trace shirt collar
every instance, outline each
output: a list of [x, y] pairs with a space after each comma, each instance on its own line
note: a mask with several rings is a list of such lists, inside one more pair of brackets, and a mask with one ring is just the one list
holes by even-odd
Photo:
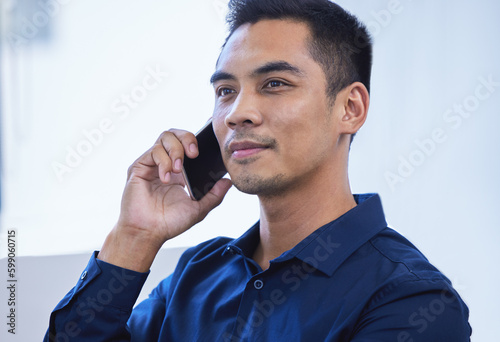
[[[319, 228], [294, 247], [277, 258], [271, 261], [273, 263], [286, 261], [295, 257], [329, 276], [333, 275], [336, 269], [356, 250], [387, 226], [379, 194], [360, 194], [354, 196], [357, 206], [333, 221]], [[223, 254], [228, 252], [242, 254], [251, 258], [259, 240], [259, 224], [258, 222], [243, 235], [229, 244]]]
[[318, 229], [292, 249], [281, 256], [282, 257], [287, 255], [294, 256], [313, 267], [321, 271], [329, 276], [333, 275], [335, 271], [348, 257], [379, 232], [387, 227], [379, 195], [375, 194], [364, 194], [360, 195], [353, 195], [358, 205], [346, 213], [335, 220]]
[[260, 240], [259, 228], [260, 226], [258, 221], [248, 230], [240, 237], [230, 242], [227, 246], [223, 252], [223, 255], [230, 254], [241, 254], [250, 258], [252, 257], [256, 247]]

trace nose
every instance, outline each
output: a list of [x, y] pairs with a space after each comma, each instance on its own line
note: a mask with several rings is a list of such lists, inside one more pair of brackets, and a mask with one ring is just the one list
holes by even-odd
[[241, 91], [233, 103], [231, 108], [229, 112], [225, 118], [225, 124], [228, 128], [233, 129], [245, 127], [257, 126], [262, 124], [262, 116], [258, 108], [258, 99], [253, 95], [249, 93]]

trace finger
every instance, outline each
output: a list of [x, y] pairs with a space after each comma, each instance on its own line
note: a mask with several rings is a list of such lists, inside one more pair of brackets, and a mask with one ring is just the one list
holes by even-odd
[[184, 175], [182, 174], [172, 173], [171, 176], [170, 184], [178, 184], [184, 187], [186, 185]]
[[169, 183], [171, 179], [171, 174], [173, 170], [172, 164], [173, 164], [171, 159], [162, 144], [156, 144], [151, 150], [151, 158], [158, 169], [158, 176], [162, 181], [164, 183]]
[[199, 153], [198, 148], [198, 142], [196, 136], [192, 133], [184, 130], [172, 129], [168, 131], [172, 133], [173, 133], [181, 143], [183, 146], [185, 155], [192, 159], [197, 157]]
[[170, 180], [171, 173], [180, 173], [182, 169], [184, 154], [184, 147], [175, 133], [171, 131], [167, 131], [160, 136], [155, 145], [153, 156], [159, 168], [160, 178], [163, 175]]
[[202, 214], [202, 219], [212, 210], [219, 205], [220, 205], [223, 199], [229, 190], [231, 188], [232, 184], [231, 180], [225, 178], [218, 181], [214, 186], [199, 202], [201, 208]]
[[[170, 161], [165, 151], [163, 152], [164, 156], [161, 155], [161, 151], [154, 151], [157, 149], [156, 144], [143, 154], [129, 167], [127, 175], [127, 179], [131, 179], [133, 177], [137, 177], [149, 180], [154, 180], [152, 179], [158, 178], [158, 171], [159, 165], [163, 165], [162, 167], [164, 170], [168, 168]], [[159, 178], [163, 181], [165, 177], [166, 172], [162, 171], [163, 176]]]
[[174, 134], [170, 132], [163, 132], [154, 145], [140, 157], [139, 157], [129, 169], [128, 179], [131, 177], [132, 173], [139, 177], [151, 180], [159, 177], [162, 182], [169, 183], [171, 179], [171, 174], [174, 170], [174, 162], [170, 156], [169, 151], [174, 157], [178, 155], [183, 155], [183, 146]]

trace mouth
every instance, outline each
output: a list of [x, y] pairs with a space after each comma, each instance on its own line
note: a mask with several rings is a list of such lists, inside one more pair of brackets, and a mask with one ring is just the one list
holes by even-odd
[[235, 142], [233, 141], [229, 146], [229, 151], [232, 157], [236, 159], [242, 159], [255, 156], [260, 153], [268, 149], [270, 147], [267, 145], [251, 141], [247, 141]]

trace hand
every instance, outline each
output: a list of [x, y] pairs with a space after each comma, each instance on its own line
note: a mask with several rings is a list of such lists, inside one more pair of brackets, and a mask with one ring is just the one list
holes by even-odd
[[184, 189], [184, 180], [182, 174], [182, 166], [185, 153], [190, 159], [198, 156], [197, 138], [191, 133], [179, 130], [171, 130], [160, 135], [155, 145], [134, 162], [128, 171], [127, 183], [122, 198], [121, 211], [118, 223], [108, 237], [98, 257], [103, 260], [122, 267], [143, 271], [147, 270], [164, 242], [184, 232], [205, 218], [210, 211], [221, 203], [232, 184], [230, 180], [223, 179], [216, 183], [212, 190], [199, 201], [193, 201]]

